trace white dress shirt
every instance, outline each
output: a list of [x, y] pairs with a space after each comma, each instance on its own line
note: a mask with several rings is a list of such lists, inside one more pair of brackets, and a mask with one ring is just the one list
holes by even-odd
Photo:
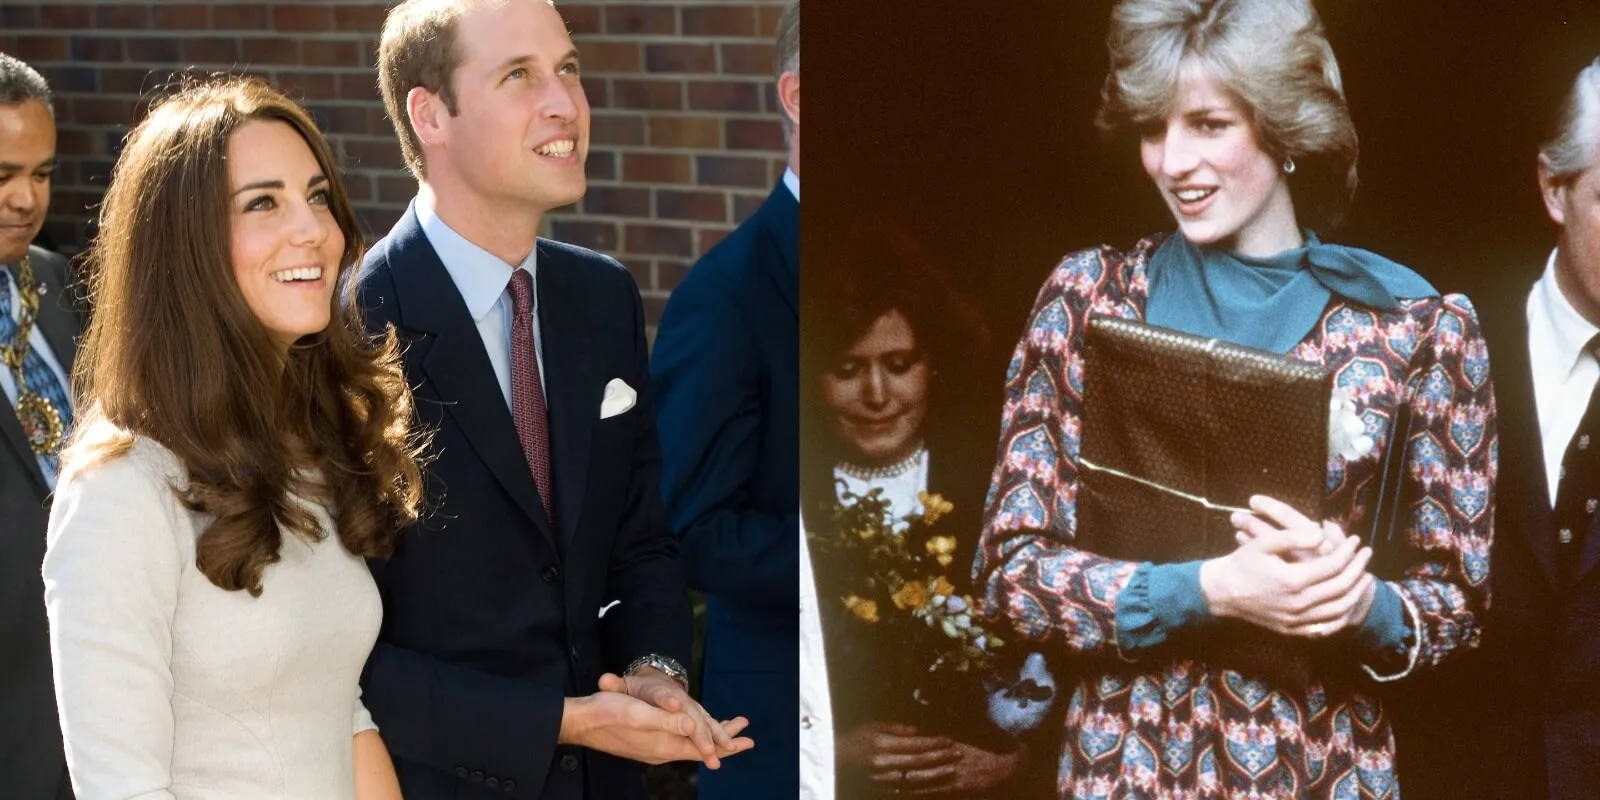
[[537, 247], [533, 248], [520, 265], [511, 265], [461, 236], [439, 218], [425, 194], [418, 194], [415, 209], [422, 229], [463, 298], [479, 332], [508, 408], [511, 404], [511, 334], [515, 304], [508, 287], [514, 270], [526, 270], [533, 279], [532, 334], [542, 387], [545, 375], [540, 331], [536, 257]]
[[[60, 363], [56, 358], [35, 320], [29, 338], [30, 349], [38, 354], [57, 379], [70, 398], [70, 383]], [[9, 308], [12, 319], [20, 325], [22, 315], [20, 297], [11, 271], [14, 267], [9, 264], [0, 264], [0, 281], [5, 282], [10, 296]], [[8, 366], [0, 363], [0, 386], [13, 412], [18, 401], [18, 389], [14, 375]], [[56, 476], [44, 457], [35, 456], [47, 486], [54, 487]], [[52, 299], [47, 296], [40, 299], [41, 304]]]
[[800, 196], [800, 184], [798, 176], [792, 168], [787, 168], [782, 178], [783, 183], [791, 192], [794, 196], [797, 202], [799, 202]]
[[1600, 329], [1581, 315], [1559, 289], [1555, 274], [1556, 252], [1552, 251], [1544, 274], [1533, 286], [1527, 301], [1528, 341], [1532, 378], [1551, 503], [1555, 504], [1564, 454], [1585, 412], [1591, 394], [1600, 376], [1600, 361], [1584, 347]]
[[831, 705], [818, 598], [802, 519], [800, 525], [800, 659], [801, 675], [800, 698], [800, 800], [832, 800], [835, 796], [834, 735], [831, 717]]

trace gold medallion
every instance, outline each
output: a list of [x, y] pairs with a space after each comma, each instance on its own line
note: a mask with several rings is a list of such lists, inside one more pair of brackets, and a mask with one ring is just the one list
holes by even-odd
[[59, 414], [52, 404], [44, 398], [30, 391], [23, 389], [19, 394], [16, 411], [20, 424], [33, 452], [37, 455], [45, 455], [53, 453], [60, 447], [63, 431]]

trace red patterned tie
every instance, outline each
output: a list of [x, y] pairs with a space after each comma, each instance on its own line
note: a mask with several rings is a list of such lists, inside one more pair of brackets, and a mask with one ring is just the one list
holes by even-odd
[[552, 479], [549, 422], [533, 336], [533, 296], [532, 277], [527, 270], [515, 269], [510, 284], [514, 305], [511, 342], [512, 382], [512, 408], [515, 427], [550, 523], [555, 526], [555, 512]]

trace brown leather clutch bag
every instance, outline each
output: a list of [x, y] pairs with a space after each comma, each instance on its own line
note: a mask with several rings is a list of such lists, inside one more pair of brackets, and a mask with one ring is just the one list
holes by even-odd
[[[1170, 563], [1224, 556], [1237, 547], [1229, 515], [1258, 493], [1278, 498], [1315, 520], [1324, 516], [1331, 380], [1322, 366], [1135, 321], [1093, 316], [1087, 327], [1077, 535], [1077, 547], [1116, 559]], [[1248, 624], [1225, 620], [1199, 634], [1179, 634], [1166, 646], [1174, 657], [1193, 657], [1268, 679], [1302, 686], [1310, 680], [1312, 648], [1307, 641], [1280, 636]]]

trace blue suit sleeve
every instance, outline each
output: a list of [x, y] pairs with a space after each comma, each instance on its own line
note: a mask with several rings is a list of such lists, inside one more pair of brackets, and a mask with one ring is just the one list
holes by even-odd
[[754, 335], [726, 284], [690, 277], [672, 295], [660, 325], [650, 366], [655, 384], [663, 461], [662, 486], [668, 524], [679, 538], [688, 584], [695, 589], [734, 600], [798, 608], [799, 535], [797, 510], [778, 511], [753, 507], [751, 486], [760, 467], [762, 428], [761, 365], [751, 342]]

